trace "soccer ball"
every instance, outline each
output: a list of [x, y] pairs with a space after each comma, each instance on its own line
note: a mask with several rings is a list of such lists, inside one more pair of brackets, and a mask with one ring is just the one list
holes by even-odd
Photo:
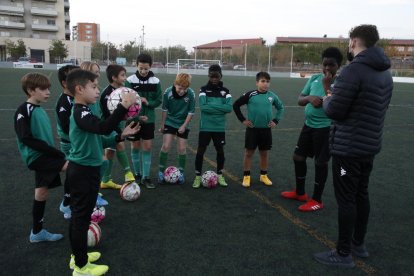
[[99, 242], [101, 238], [102, 234], [101, 229], [97, 223], [93, 222], [89, 225], [87, 241], [88, 247], [92, 247], [96, 246]]
[[125, 87], [121, 87], [119, 88], [114, 90], [109, 96], [107, 100], [107, 107], [110, 113], [112, 114], [115, 109], [117, 108], [118, 104], [122, 101], [121, 96], [124, 93], [135, 93], [137, 94], [137, 98], [136, 103], [130, 106], [127, 113], [125, 117], [125, 119], [136, 117], [139, 113], [142, 105], [141, 100], [138, 94], [135, 90]]
[[177, 167], [171, 166], [170, 166], [166, 168], [164, 172], [164, 179], [166, 183], [174, 184], [178, 182], [181, 176], [181, 172], [180, 171]]
[[137, 200], [141, 193], [141, 190], [139, 186], [136, 182], [128, 182], [124, 184], [123, 184], [120, 190], [120, 194], [121, 198], [127, 201], [133, 201]]
[[218, 179], [218, 175], [213, 171], [208, 171], [204, 172], [201, 178], [203, 187], [209, 188], [213, 188], [217, 186]]
[[103, 220], [104, 220], [106, 215], [106, 211], [104, 207], [102, 206], [95, 206], [95, 208], [93, 210], [91, 217], [91, 221], [94, 222], [99, 223]]

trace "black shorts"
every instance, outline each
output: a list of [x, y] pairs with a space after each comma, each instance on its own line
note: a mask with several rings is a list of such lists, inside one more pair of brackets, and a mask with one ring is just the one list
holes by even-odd
[[60, 173], [62, 169], [66, 162], [65, 157], [58, 157], [52, 156], [42, 155], [34, 161], [28, 166], [30, 170], [35, 170], [35, 188], [39, 188], [43, 187], [52, 188], [60, 186], [61, 182]]
[[176, 135], [176, 136], [184, 139], [188, 139], [188, 137], [190, 130], [188, 129], [186, 129], [184, 133], [180, 133], [178, 132], [178, 128], [174, 128], [174, 127], [168, 125], [164, 125], [164, 128], [162, 132], [164, 134], [169, 134]]
[[141, 121], [141, 127], [140, 131], [135, 134], [128, 137], [127, 136], [127, 140], [132, 141], [146, 140], [150, 140], [154, 139], [155, 127], [155, 123], [142, 123]]
[[299, 156], [315, 158], [315, 161], [322, 163], [328, 162], [330, 158], [329, 149], [329, 135], [330, 127], [320, 128], [312, 128], [304, 125], [300, 134], [294, 153]]
[[255, 150], [257, 148], [260, 150], [270, 150], [272, 146], [272, 137], [271, 128], [246, 128], [245, 137], [245, 149], [251, 150]]
[[225, 132], [215, 132], [201, 131], [199, 132], [198, 145], [200, 147], [207, 147], [209, 144], [212, 139], [213, 141], [214, 146], [224, 146], [226, 142], [225, 141]]

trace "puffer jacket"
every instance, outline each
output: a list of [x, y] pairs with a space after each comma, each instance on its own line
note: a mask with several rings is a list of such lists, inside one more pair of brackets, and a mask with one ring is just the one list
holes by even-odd
[[330, 147], [331, 155], [346, 157], [361, 158], [374, 156], [381, 150], [382, 138], [385, 116], [391, 99], [393, 87], [393, 81], [389, 71], [390, 65], [390, 61], [386, 56], [383, 50], [377, 47], [371, 47], [359, 53], [349, 65], [344, 68], [336, 80], [332, 88], [332, 96], [328, 97], [324, 100], [323, 107], [328, 117], [332, 119], [330, 135]]

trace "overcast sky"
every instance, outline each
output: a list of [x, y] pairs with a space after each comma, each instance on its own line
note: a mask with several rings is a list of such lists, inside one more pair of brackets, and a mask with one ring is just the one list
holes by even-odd
[[145, 34], [144, 39], [147, 48], [179, 44], [185, 46], [189, 51], [194, 46], [224, 39], [264, 38], [268, 44], [273, 44], [277, 36], [321, 37], [325, 34], [329, 37], [347, 37], [350, 28], [360, 24], [376, 24], [382, 38], [391, 38], [414, 39], [414, 0], [287, 0], [283, 1], [271, 0], [241, 0], [237, 1], [215, 0], [181, 0], [177, 1], [169, 0], [156, 1], [130, 0], [116, 0], [112, 1], [94, 0], [69, 0], [70, 6], [71, 26], [81, 22], [95, 23], [100, 24], [101, 41], [110, 41], [118, 45], [131, 41], [140, 41], [143, 25]]

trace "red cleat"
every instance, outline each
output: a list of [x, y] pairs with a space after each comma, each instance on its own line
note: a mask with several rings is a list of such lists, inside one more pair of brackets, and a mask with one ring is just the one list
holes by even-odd
[[323, 203], [320, 203], [312, 199], [306, 203], [298, 207], [299, 210], [305, 212], [310, 212], [319, 210], [324, 208], [324, 207]]
[[306, 202], [308, 199], [308, 195], [307, 197], [306, 193], [303, 195], [297, 195], [296, 190], [292, 190], [294, 191], [285, 191], [281, 193], [281, 196], [288, 199], [291, 199], [299, 201]]

